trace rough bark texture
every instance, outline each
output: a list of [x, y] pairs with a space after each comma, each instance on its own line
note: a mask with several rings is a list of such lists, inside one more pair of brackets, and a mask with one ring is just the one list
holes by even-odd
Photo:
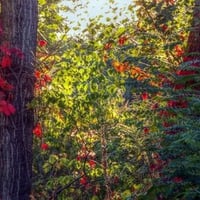
[[3, 30], [3, 34], [0, 39], [1, 44], [7, 44], [11, 48], [18, 48], [24, 53], [24, 57], [21, 59], [13, 53], [12, 58], [12, 66], [7, 69], [0, 70], [1, 75], [10, 83], [15, 87], [11, 94], [8, 94], [9, 101], [15, 106], [16, 110], [15, 114], [7, 117], [0, 113], [0, 200], [25, 200], [30, 199], [29, 197], [31, 190], [32, 159], [32, 132], [34, 120], [33, 110], [29, 109], [26, 105], [32, 100], [33, 96], [34, 80], [33, 76], [34, 66], [34, 57], [36, 49], [37, 21], [37, 0], [1, 0], [1, 18]]
[[200, 24], [200, 1], [198, 0], [196, 0], [194, 3], [194, 9], [193, 16], [192, 25], [188, 40], [187, 49], [187, 53], [194, 55], [191, 57], [198, 58], [199, 60], [200, 56]]

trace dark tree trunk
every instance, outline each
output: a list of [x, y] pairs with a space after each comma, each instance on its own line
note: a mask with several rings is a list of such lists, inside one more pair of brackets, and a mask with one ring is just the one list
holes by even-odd
[[192, 55], [189, 56], [195, 58], [200, 59], [200, 2], [199, 0], [195, 0], [194, 5], [194, 10], [193, 14], [192, 25], [188, 40], [187, 47], [187, 53]]
[[[29, 109], [28, 104], [32, 101], [34, 93], [34, 80], [33, 76], [34, 68], [34, 57], [36, 49], [37, 21], [37, 0], [1, 0], [1, 19], [3, 34], [0, 36], [1, 46], [6, 44], [12, 53], [12, 62], [11, 67], [4, 69], [0, 69], [0, 76], [5, 79], [14, 86], [13, 92], [7, 93], [6, 100], [13, 104], [16, 109], [15, 115], [6, 116], [2, 113], [0, 113], [0, 200], [28, 200], [31, 190], [32, 158], [32, 131], [34, 124], [34, 114], [32, 109]], [[20, 49], [24, 56], [19, 55]]]

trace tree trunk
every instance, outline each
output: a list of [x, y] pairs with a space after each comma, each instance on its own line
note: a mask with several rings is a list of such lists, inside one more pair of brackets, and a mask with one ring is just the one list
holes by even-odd
[[194, 5], [194, 10], [193, 14], [192, 25], [188, 40], [187, 45], [187, 52], [185, 53], [192, 54], [189, 56], [196, 59], [200, 59], [200, 27], [200, 2], [199, 0], [195, 0]]
[[13, 104], [16, 110], [16, 111], [13, 115], [7, 116], [0, 112], [0, 200], [28, 200], [31, 192], [32, 157], [32, 132], [34, 124], [34, 115], [33, 110], [28, 107], [28, 104], [32, 101], [34, 94], [34, 78], [33, 74], [34, 70], [34, 64], [36, 48], [37, 24], [37, 0], [1, 0], [1, 20], [3, 33], [0, 37], [1, 45], [8, 49], [11, 53], [11, 66], [4, 69], [0, 68], [0, 76], [7, 80], [7, 81], [15, 87], [11, 92], [6, 92], [6, 100]]

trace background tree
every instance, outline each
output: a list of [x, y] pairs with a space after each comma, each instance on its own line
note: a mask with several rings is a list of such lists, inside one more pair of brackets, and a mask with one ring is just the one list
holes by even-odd
[[33, 75], [35, 63], [36, 42], [37, 30], [37, 1], [33, 0], [21, 1], [23, 0], [7, 1], [1, 1], [1, 63], [0, 76], [1, 80], [0, 119], [1, 123], [0, 134], [0, 198], [6, 200], [28, 200], [31, 190], [32, 164], [32, 132], [34, 124], [34, 119], [33, 110], [28, 108], [28, 104], [32, 101], [34, 94], [34, 77]]

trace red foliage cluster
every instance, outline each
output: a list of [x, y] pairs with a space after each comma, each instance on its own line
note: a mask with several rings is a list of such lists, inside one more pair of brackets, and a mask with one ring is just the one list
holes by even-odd
[[42, 136], [42, 128], [40, 123], [37, 123], [34, 128], [33, 130], [33, 134], [37, 137], [41, 138]]
[[88, 163], [90, 167], [91, 168], [95, 168], [96, 166], [96, 161], [91, 159], [88, 161]]
[[94, 194], [92, 195], [97, 195], [100, 191], [100, 186], [99, 184], [95, 185], [90, 183], [89, 181], [89, 177], [88, 179], [87, 175], [84, 175], [80, 178], [79, 183], [82, 187], [82, 189], [87, 190], [87, 192], [91, 191], [90, 192]]
[[88, 179], [87, 175], [84, 175], [80, 178], [79, 183], [82, 187], [82, 189], [87, 190], [87, 192], [91, 191], [90, 192], [94, 194], [92, 195], [96, 195], [98, 194], [100, 190], [100, 186], [98, 185], [94, 185], [89, 182], [89, 177]]
[[188, 106], [188, 102], [185, 100], [181, 99], [179, 100], [170, 100], [167, 102], [167, 106], [170, 108], [187, 108]]
[[159, 154], [157, 153], [152, 153], [152, 163], [150, 165], [149, 169], [151, 173], [160, 172], [158, 171], [163, 170], [161, 169], [165, 166], [166, 162], [162, 160]]
[[35, 127], [34, 127], [32, 132], [33, 132], [34, 135], [38, 138], [40, 138], [41, 142], [40, 148], [45, 151], [49, 149], [49, 145], [47, 143], [43, 142], [43, 138], [42, 140], [43, 134], [42, 127], [40, 123], [38, 123], [40, 122], [36, 123]]
[[0, 77], [0, 89], [2, 89], [4, 91], [9, 91], [13, 90], [14, 86], [13, 88], [13, 85], [9, 84], [7, 81]]
[[167, 110], [160, 110], [158, 114], [159, 114], [159, 116], [163, 118], [167, 117], [168, 118], [169, 117], [173, 117], [175, 114], [174, 113]]
[[36, 79], [35, 88], [37, 90], [41, 89], [41, 88], [46, 86], [48, 83], [52, 81], [52, 79], [50, 75], [42, 73], [41, 71], [37, 70], [36, 69], [34, 75]]
[[80, 180], [80, 184], [86, 186], [88, 184], [88, 180], [86, 176], [83, 176]]
[[1, 66], [2, 68], [6, 68], [11, 66], [11, 61], [12, 63], [11, 58], [11, 57], [7, 55], [4, 55], [2, 58], [1, 62]]
[[180, 90], [185, 88], [185, 85], [183, 84], [174, 84], [174, 88], [173, 86], [174, 90]]
[[[176, 115], [173, 111], [165, 109], [161, 110], [160, 109], [159, 113], [158, 113], [161, 118], [165, 120], [162, 123], [163, 127], [168, 129], [164, 130], [165, 134], [172, 135], [176, 134], [181, 131], [180, 130], [180, 129], [169, 128], [171, 127], [175, 124], [172, 123], [167, 121], [171, 118], [169, 117], [175, 117]], [[177, 99], [179, 100], [168, 100], [167, 103], [167, 108], [180, 109], [184, 109], [188, 107], [188, 102], [186, 100], [182, 99]]]
[[159, 74], [158, 77], [159, 86], [162, 87], [166, 85], [171, 86], [173, 85], [173, 83], [169, 78], [162, 74]]
[[178, 70], [177, 69], [176, 74], [180, 76], [185, 76], [192, 75], [196, 74], [196, 71], [192, 70]]
[[[183, 61], [184, 63], [188, 62], [188, 65], [191, 67], [193, 67], [193, 69], [179, 69], [175, 71], [177, 72], [175, 72], [177, 76], [182, 77], [190, 76], [199, 74], [199, 71], [194, 69], [200, 67], [200, 62], [196, 59], [191, 56], [189, 57], [183, 57]], [[187, 87], [191, 87], [191, 85], [193, 89], [198, 90], [200, 89], [197, 83], [197, 86], [194, 86], [196, 82], [194, 79], [190, 79], [192, 80], [187, 80], [184, 84], [176, 83], [173, 85], [173, 87], [176, 91], [177, 90], [183, 89]]]
[[[16, 111], [15, 107], [10, 103], [12, 94], [11, 95], [11, 91], [14, 89], [13, 85], [10, 84], [4, 79], [2, 74], [1, 73], [0, 80], [0, 112], [7, 116], [9, 116], [15, 113]], [[0, 61], [0, 68], [1, 66], [2, 70], [5, 70], [5, 68], [10, 68], [12, 64], [12, 61], [11, 56], [15, 53], [14, 48], [12, 49], [8, 47], [10, 45], [6, 44], [3, 44], [5, 45], [0, 46], [0, 50], [2, 54], [2, 57]]]
[[116, 71], [121, 73], [126, 71], [130, 69], [130, 68], [127, 62], [123, 63], [122, 63], [118, 61], [114, 61], [113, 60], [112, 65]]
[[[47, 71], [48, 67], [45, 67], [45, 69], [37, 70], [35, 70], [34, 75], [36, 79], [35, 86], [35, 90], [38, 90], [43, 89], [41, 88], [48, 86], [46, 85], [52, 81], [52, 78], [51, 77], [48, 73], [47, 75]], [[45, 47], [47, 44], [48, 43], [44, 40], [39, 40], [38, 42], [38, 46], [43, 47]]]
[[87, 149], [88, 148], [84, 145], [83, 145], [80, 151], [79, 151], [77, 156], [76, 159], [81, 162], [87, 162], [91, 169], [95, 168], [96, 166], [96, 161], [94, 160], [96, 156], [95, 152], [92, 151]]
[[[128, 37], [126, 36], [121, 36], [119, 37], [117, 42], [119, 46], [123, 46], [126, 42], [128, 39]], [[112, 46], [112, 43], [111, 42], [107, 42], [104, 46], [104, 48], [102, 49], [107, 50], [111, 50]]]

